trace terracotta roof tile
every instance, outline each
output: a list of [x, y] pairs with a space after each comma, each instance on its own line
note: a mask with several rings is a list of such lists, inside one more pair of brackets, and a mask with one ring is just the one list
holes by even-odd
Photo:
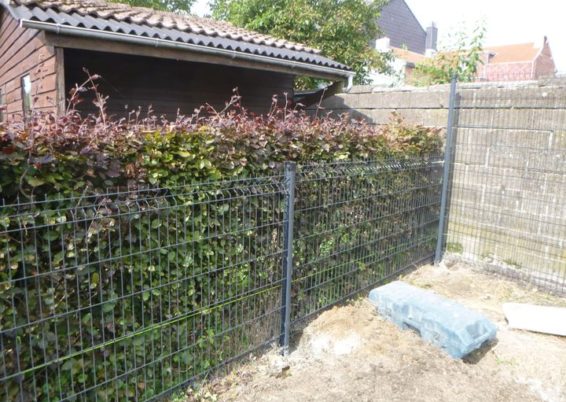
[[521, 44], [515, 44], [500, 46], [493, 46], [484, 48], [484, 51], [495, 55], [489, 60], [489, 64], [516, 62], [530, 62], [534, 60], [541, 49], [533, 43], [523, 43]]
[[423, 61], [423, 60], [427, 59], [426, 56], [421, 54], [404, 49], [393, 47], [392, 46], [392, 51], [395, 56], [399, 59], [404, 60], [411, 63], [416, 64]]

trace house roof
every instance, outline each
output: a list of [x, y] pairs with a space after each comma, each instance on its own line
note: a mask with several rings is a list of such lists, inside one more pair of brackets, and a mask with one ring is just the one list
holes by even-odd
[[352, 74], [350, 69], [344, 65], [321, 55], [319, 50], [297, 43], [236, 27], [229, 23], [195, 16], [107, 2], [103, 0], [0, 0], [1, 4], [24, 26], [63, 34], [86, 36], [97, 33], [105, 34], [105, 39], [124, 41], [135, 38], [138, 44], [143, 40], [156, 46], [158, 41], [168, 44], [184, 44], [189, 50], [200, 51], [215, 50], [224, 51], [225, 55], [234, 58], [240, 55], [253, 56], [265, 63], [276, 61], [299, 67], [303, 70], [322, 71], [339, 76], [348, 76]]
[[378, 25], [384, 36], [390, 38], [390, 43], [392, 47], [405, 48], [413, 52], [424, 54], [426, 49], [426, 32], [421, 25], [410, 8], [404, 0], [391, 0], [383, 7], [378, 21]]
[[397, 58], [413, 64], [417, 64], [428, 58], [425, 55], [408, 50], [394, 47], [391, 48], [391, 49], [395, 57]]
[[516, 62], [532, 62], [540, 52], [541, 48], [532, 43], [513, 44], [509, 45], [485, 47], [484, 51], [494, 55], [489, 60], [489, 64]]

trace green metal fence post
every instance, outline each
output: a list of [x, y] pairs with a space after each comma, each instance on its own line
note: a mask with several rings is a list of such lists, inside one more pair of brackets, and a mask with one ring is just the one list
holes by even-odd
[[457, 77], [453, 76], [450, 87], [449, 107], [445, 147], [442, 186], [441, 201], [438, 234], [434, 261], [434, 265], [438, 265], [442, 259], [443, 253], [444, 236], [447, 205], [448, 189], [450, 176], [450, 172], [453, 150], [453, 129], [455, 114], [457, 82]]
[[286, 192], [284, 226], [284, 251], [282, 268], [283, 272], [282, 295], [281, 330], [280, 344], [282, 348], [282, 354], [287, 356], [289, 349], [289, 341], [291, 321], [290, 319], [291, 307], [291, 289], [293, 265], [293, 228], [294, 212], [295, 190], [295, 180], [296, 164], [293, 162], [286, 162], [284, 177]]

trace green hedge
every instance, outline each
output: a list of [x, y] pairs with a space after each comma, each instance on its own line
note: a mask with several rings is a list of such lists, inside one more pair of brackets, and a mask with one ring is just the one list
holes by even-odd
[[[142, 121], [114, 121], [105, 116], [80, 117], [75, 111], [59, 118], [38, 114], [27, 126], [11, 125], [0, 128], [0, 188], [4, 204], [0, 209], [0, 326], [3, 354], [0, 376], [8, 378], [0, 388], [7, 399], [52, 401], [57, 399], [142, 400], [161, 393], [277, 335], [280, 294], [281, 236], [283, 199], [279, 187], [271, 179], [244, 181], [248, 178], [280, 174], [282, 162], [339, 161], [356, 159], [423, 158], [440, 153], [442, 142], [438, 131], [407, 125], [395, 116], [390, 125], [379, 128], [341, 118], [312, 118], [296, 111], [274, 110], [269, 116], [254, 116], [234, 105], [225, 112], [166, 121], [152, 117]], [[345, 231], [336, 230], [335, 240], [325, 238], [326, 249], [344, 242]], [[401, 185], [413, 185], [418, 178], [405, 175]], [[110, 189], [130, 189], [117, 195], [103, 195]], [[299, 262], [309, 257], [299, 248]]]

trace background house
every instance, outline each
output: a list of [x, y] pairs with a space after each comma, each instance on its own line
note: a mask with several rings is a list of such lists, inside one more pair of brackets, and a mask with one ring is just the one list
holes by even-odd
[[552, 52], [547, 37], [544, 37], [542, 44], [538, 46], [534, 43], [526, 43], [487, 47], [484, 50], [482, 57], [483, 64], [479, 64], [477, 77], [478, 81], [514, 81], [535, 80], [541, 78], [555, 76], [556, 68], [552, 55]]
[[371, 77], [374, 84], [379, 85], [391, 85], [402, 84], [411, 75], [416, 63], [420, 62], [427, 56], [432, 56], [436, 51], [437, 45], [438, 30], [433, 22], [426, 30], [421, 25], [410, 8], [404, 0], [391, 0], [382, 10], [378, 23], [383, 36], [375, 41], [375, 48], [381, 52], [391, 52], [393, 57], [391, 64], [392, 74], [385, 74], [373, 73]]
[[[65, 109], [67, 93], [74, 85], [85, 80], [85, 68], [92, 74], [101, 74], [100, 90], [109, 97], [108, 109], [111, 114], [124, 115], [130, 110], [151, 105], [156, 114], [174, 115], [179, 111], [190, 115], [195, 108], [207, 102], [220, 109], [231, 96], [233, 88], [237, 87], [246, 107], [259, 113], [269, 110], [273, 94], [293, 96], [293, 81], [296, 76], [305, 75], [340, 82], [354, 75], [347, 67], [323, 56], [316, 49], [235, 27], [228, 23], [201, 18], [106, 2], [102, 0], [0, 0], [0, 101], [4, 106], [3, 118], [17, 119], [33, 110], [59, 112]], [[94, 109], [92, 102], [84, 102], [80, 106], [85, 112]]]

